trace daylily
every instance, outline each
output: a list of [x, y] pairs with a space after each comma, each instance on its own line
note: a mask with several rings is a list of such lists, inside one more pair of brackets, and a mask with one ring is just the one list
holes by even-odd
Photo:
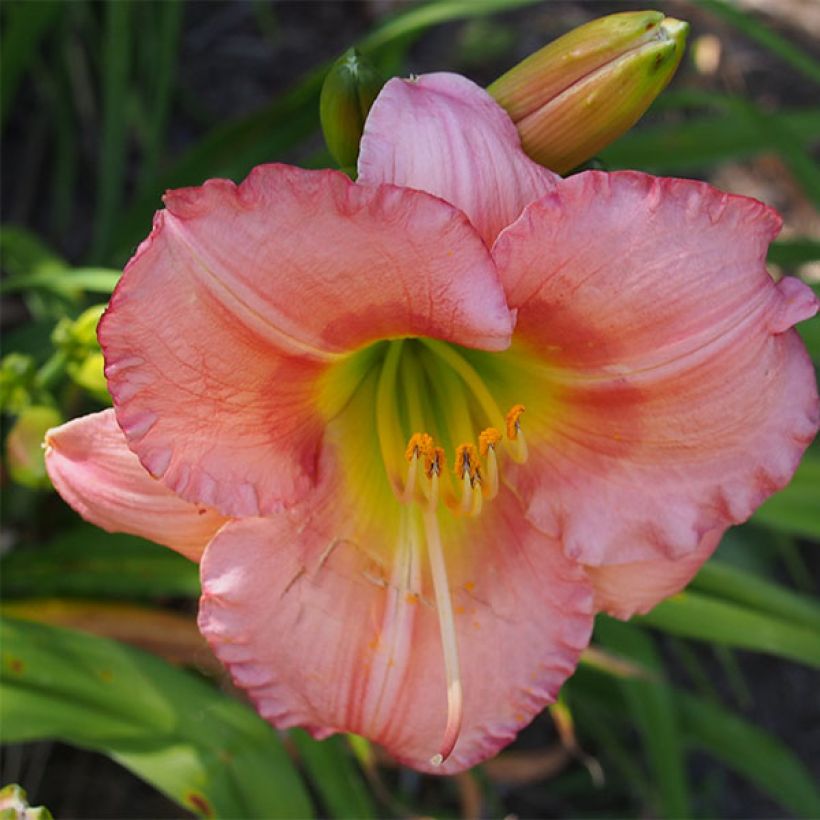
[[791, 325], [818, 311], [813, 293], [793, 277], [774, 283], [764, 267], [766, 248], [781, 226], [776, 213], [756, 200], [722, 193], [703, 183], [628, 173], [587, 172], [562, 180], [525, 156], [510, 118], [483, 90], [455, 74], [387, 82], [366, 120], [356, 184], [338, 172], [260, 166], [239, 186], [223, 179], [168, 193], [151, 234], [128, 265], [99, 328], [115, 409], [74, 421], [49, 432], [47, 462], [55, 486], [82, 515], [104, 527], [145, 535], [202, 562], [201, 630], [264, 717], [278, 727], [305, 726], [318, 738], [339, 731], [363, 734], [415, 769], [451, 774], [491, 756], [555, 697], [589, 640], [596, 609], [626, 618], [685, 586], [731, 524], [745, 520], [763, 499], [788, 482], [819, 421], [812, 365]]

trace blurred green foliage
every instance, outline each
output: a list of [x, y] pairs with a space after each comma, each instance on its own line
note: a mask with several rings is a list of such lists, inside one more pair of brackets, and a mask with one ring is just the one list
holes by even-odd
[[[35, 617], [40, 597], [81, 601], [104, 622], [112, 597], [141, 607], [193, 600], [199, 591], [196, 567], [168, 550], [129, 536], [111, 535], [79, 522], [44, 488], [31, 461], [24, 476], [16, 454], [32, 443], [27, 432], [108, 404], [94, 331], [105, 299], [117, 282], [120, 266], [147, 232], [163, 191], [217, 176], [241, 178], [257, 163], [289, 157], [319, 132], [319, 94], [329, 62], [316, 66], [286, 91], [250, 113], [218, 124], [181, 150], [172, 147], [168, 125], [178, 94], [181, 35], [186, 8], [181, 2], [17, 2], [2, 5], [2, 124], [7, 134], [23, 94], [36, 94], [39, 107], [25, 125], [50, 154], [39, 225], [60, 248], [76, 226], [75, 203], [87, 200], [93, 209], [84, 245], [71, 264], [32, 231], [8, 224], [0, 233], [3, 270], [0, 292], [26, 313], [6, 334], [0, 386], [6, 448], [2, 513], [15, 546], [2, 557], [2, 591], [9, 612]], [[608, 778], [597, 787], [583, 766], [572, 767], [546, 784], [575, 815], [625, 814], [711, 817], [718, 806], [692, 772], [692, 753], [709, 754], [795, 816], [820, 816], [820, 798], [810, 770], [784, 743], [737, 713], [750, 696], [733, 652], [746, 650], [820, 667], [820, 614], [799, 539], [820, 540], [820, 451], [814, 446], [788, 488], [768, 501], [748, 524], [734, 530], [688, 590], [627, 625], [601, 616], [594, 646], [610, 654], [586, 661], [563, 692], [581, 746], [594, 751]], [[6, 743], [55, 738], [108, 754], [196, 815], [235, 817], [370, 817], [399, 811], [450, 815], [452, 798], [444, 789], [430, 802], [411, 776], [383, 779], [367, 743], [338, 737], [319, 744], [301, 730], [279, 737], [254, 711], [196, 675], [121, 643], [48, 624], [4, 617], [2, 627], [2, 728]], [[723, 163], [769, 154], [778, 156], [809, 203], [820, 204], [820, 172], [813, 158], [820, 132], [820, 107], [771, 110], [740, 94], [679, 87], [660, 98], [653, 118], [602, 152], [608, 168], [632, 167], [663, 174], [706, 174]], [[429, 29], [465, 19], [464, 62], [472, 66], [515, 45], [509, 28], [491, 16], [534, 0], [440, 0], [401, 8], [353, 44], [386, 76], [408, 72], [407, 52]], [[795, 71], [802, 82], [820, 84], [819, 63], [756, 19], [719, 0], [702, 0], [701, 5]], [[769, 260], [791, 274], [820, 257], [817, 238], [793, 236], [773, 244]], [[505, 811], [489, 777], [479, 770], [474, 781], [491, 813]], [[261, 34], [276, 35], [276, 6], [253, 5]], [[800, 328], [816, 367], [820, 364], [820, 333], [817, 322]], [[95, 168], [82, 165], [80, 144], [95, 131]], [[330, 164], [321, 150], [303, 159], [308, 164]], [[681, 667], [693, 684], [691, 692], [680, 686]]]

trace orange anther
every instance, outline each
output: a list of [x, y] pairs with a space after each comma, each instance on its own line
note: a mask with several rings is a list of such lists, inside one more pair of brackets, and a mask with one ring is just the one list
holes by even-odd
[[409, 440], [405, 454], [406, 460], [411, 461], [417, 457], [427, 460], [433, 449], [433, 439], [429, 434], [423, 433], [414, 433]]
[[495, 447], [502, 438], [501, 434], [496, 428], [490, 427], [482, 431], [479, 436], [479, 451], [482, 456], [486, 457], [491, 447]]
[[509, 439], [514, 440], [518, 437], [518, 433], [520, 428], [520, 424], [519, 420], [521, 415], [525, 412], [525, 406], [521, 404], [515, 404], [506, 415], [507, 435]]
[[446, 467], [446, 455], [444, 449], [440, 447], [430, 447], [425, 462], [425, 471], [428, 477], [432, 478], [434, 474], [440, 476]]
[[474, 445], [470, 444], [462, 444], [456, 448], [455, 465], [455, 473], [462, 478], [468, 476], [472, 479], [476, 477], [476, 472], [479, 466], [478, 454]]

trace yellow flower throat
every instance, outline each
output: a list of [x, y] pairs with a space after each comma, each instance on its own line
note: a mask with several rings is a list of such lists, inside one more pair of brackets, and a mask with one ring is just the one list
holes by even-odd
[[[447, 718], [440, 750], [430, 760], [435, 766], [444, 762], [453, 750], [461, 728], [463, 703], [455, 624], [439, 517], [446, 513], [461, 518], [474, 518], [498, 495], [500, 478], [499, 449], [503, 446], [509, 458], [521, 464], [527, 457], [527, 446], [520, 422], [525, 406], [516, 403], [503, 415], [486, 381], [492, 382], [499, 355], [463, 349], [432, 339], [401, 339], [378, 343], [357, 352], [331, 370], [323, 389], [322, 402], [331, 439], [335, 434], [342, 450], [346, 477], [366, 517], [390, 520], [399, 512], [399, 531], [412, 532], [417, 528], [408, 520], [420, 515], [419, 540], [423, 541], [430, 569], [441, 638], [447, 688]], [[378, 451], [362, 441], [376, 432]], [[447, 452], [452, 454], [453, 469], [448, 468]]]

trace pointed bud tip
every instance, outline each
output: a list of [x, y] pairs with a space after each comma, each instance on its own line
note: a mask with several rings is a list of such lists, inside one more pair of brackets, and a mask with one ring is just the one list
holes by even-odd
[[559, 173], [564, 173], [580, 165], [632, 127], [671, 80], [681, 60], [689, 28], [689, 24], [656, 11], [617, 13], [593, 20], [549, 44], [495, 81], [488, 90], [505, 109], [517, 126], [524, 150], [535, 160]]

